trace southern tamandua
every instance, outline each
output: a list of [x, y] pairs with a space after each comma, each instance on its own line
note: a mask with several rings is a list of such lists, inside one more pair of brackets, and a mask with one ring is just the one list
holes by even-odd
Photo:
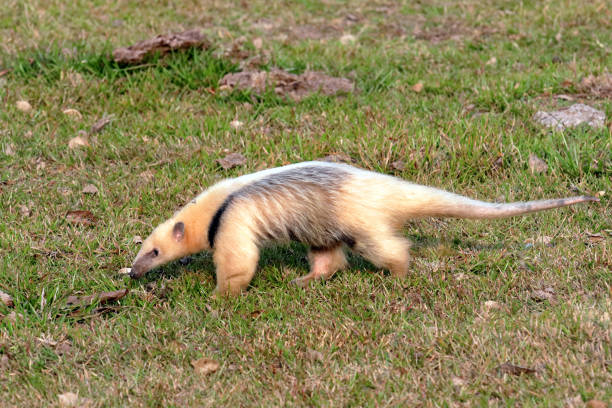
[[217, 281], [216, 294], [237, 294], [246, 289], [255, 274], [261, 246], [270, 243], [301, 242], [309, 246], [310, 273], [292, 282], [303, 286], [313, 279], [327, 278], [348, 264], [342, 247], [347, 246], [378, 266], [388, 269], [392, 276], [401, 277], [408, 273], [410, 242], [400, 233], [408, 219], [430, 216], [481, 219], [508, 217], [590, 201], [598, 201], [597, 197], [583, 196], [558, 199], [500, 204], [483, 202], [434, 188], [410, 183], [398, 178], [356, 168], [348, 165], [324, 162], [303, 162], [225, 180], [210, 187], [156, 228], [144, 242], [134, 261], [130, 276], [136, 279], [154, 268], [185, 256], [212, 249]]

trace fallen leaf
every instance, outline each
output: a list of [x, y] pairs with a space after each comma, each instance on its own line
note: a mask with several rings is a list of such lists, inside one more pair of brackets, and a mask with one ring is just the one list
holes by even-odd
[[405, 168], [405, 162], [402, 160], [398, 160], [391, 163], [391, 167], [396, 170], [403, 171]]
[[20, 205], [19, 208], [21, 215], [25, 217], [29, 217], [31, 214], [31, 210], [25, 205]]
[[13, 144], [7, 144], [4, 149], [4, 153], [8, 156], [14, 156], [15, 154], [15, 148]]
[[[7, 355], [6, 354], [2, 354], [0, 357], [0, 372], [5, 372], [5, 371], [8, 367], [9, 363], [9, 359]], [[0, 320], [1, 322], [1, 318]]]
[[9, 307], [14, 307], [14, 302], [12, 297], [8, 294], [0, 290], [0, 301], [5, 305]]
[[107, 126], [112, 120], [112, 116], [103, 116], [102, 118], [97, 121], [91, 126], [90, 130], [90, 134], [95, 134], [99, 132]]
[[457, 387], [461, 387], [466, 385], [467, 383], [464, 379], [457, 377], [452, 377], [451, 380], [453, 386]]
[[78, 395], [72, 392], [66, 392], [68, 393], [58, 394], [58, 398], [60, 406], [63, 407], [68, 408], [77, 407], [79, 404], [79, 399]]
[[312, 349], [308, 349], [305, 354], [309, 360], [314, 361], [323, 362], [324, 360], [324, 355], [320, 352]]
[[118, 300], [124, 297], [130, 291], [127, 289], [120, 290], [107, 292], [101, 292], [96, 294], [84, 296], [78, 296], [70, 295], [66, 300], [66, 305], [69, 306], [80, 307], [89, 305], [96, 301], [100, 304], [104, 304], [109, 302]]
[[2, 69], [4, 70], [0, 70], [0, 77], [2, 77], [6, 75], [11, 72], [11, 69]]
[[538, 301], [552, 301], [554, 296], [554, 291], [553, 293], [552, 288], [548, 288], [546, 289], [551, 289], [550, 291], [546, 290], [536, 290], [531, 293], [530, 296], [533, 300]]
[[261, 49], [263, 45], [263, 41], [262, 39], [258, 37], [253, 40], [253, 45], [255, 48], [256, 49]]
[[598, 76], [590, 75], [582, 79], [579, 85], [579, 89], [584, 92], [587, 92], [593, 95], [600, 97], [612, 97], [612, 73], [604, 73]]
[[300, 75], [296, 75], [280, 70], [276, 69], [269, 72], [265, 71], [246, 71], [227, 74], [219, 81], [220, 90], [250, 90], [257, 94], [262, 94], [268, 89], [274, 89], [276, 94], [289, 97], [295, 101], [299, 101], [310, 94], [318, 92], [330, 96], [354, 91], [354, 85], [352, 81], [346, 78], [332, 77], [320, 72], [312, 71], [308, 71]]
[[346, 45], [351, 44], [356, 42], [356, 38], [354, 35], [350, 34], [345, 34], [341, 36], [339, 41], [340, 41], [341, 44]]
[[491, 57], [486, 63], [487, 66], [494, 65], [498, 64], [497, 63], [497, 61], [496, 57]]
[[120, 274], [130, 274], [132, 270], [132, 268], [128, 267], [123, 267], [125, 268], [121, 268], [118, 272]]
[[250, 317], [253, 319], [257, 319], [262, 313], [262, 311], [260, 310], [256, 310], [250, 313]]
[[17, 109], [23, 112], [29, 112], [33, 109], [32, 108], [31, 104], [27, 101], [23, 100], [20, 100], [16, 102], [16, 105]]
[[246, 162], [246, 158], [242, 154], [238, 153], [231, 153], [221, 159], [218, 159], [217, 161], [223, 169], [231, 169], [231, 168], [244, 165]]
[[528, 164], [530, 169], [532, 173], [542, 173], [547, 171], [548, 167], [547, 163], [531, 152], [528, 159]]
[[203, 375], [207, 375], [213, 373], [219, 369], [219, 363], [211, 359], [205, 358], [200, 359], [191, 361], [192, 366], [194, 367], [194, 371], [198, 374]]
[[608, 406], [608, 404], [600, 400], [597, 400], [593, 399], [586, 402], [586, 408], [607, 408]]
[[535, 369], [522, 366], [515, 365], [507, 362], [497, 367], [497, 370], [502, 374], [520, 375], [525, 374], [532, 374], [536, 372]]
[[137, 64], [141, 63], [147, 58], [155, 54], [163, 55], [175, 51], [198, 47], [206, 49], [209, 45], [202, 33], [197, 29], [193, 29], [187, 31], [165, 35], [159, 35], [151, 39], [145, 40], [131, 46], [127, 47], [118, 48], [113, 51], [113, 57], [116, 62], [123, 64]]
[[95, 216], [89, 211], [85, 210], [73, 210], [67, 212], [66, 216], [66, 220], [72, 224], [89, 225], [93, 225], [97, 221]]
[[7, 321], [14, 323], [16, 323], [18, 317], [22, 317], [22, 315], [21, 314], [17, 314], [15, 311], [11, 311], [9, 314], [4, 317]]
[[132, 242], [135, 244], [142, 244], [143, 240], [141, 236], [140, 236], [137, 235], [132, 238]]
[[418, 82], [412, 86], [412, 90], [417, 93], [419, 93], [423, 90], [424, 86], [425, 85], [421, 82]]
[[483, 302], [483, 308], [487, 311], [496, 310], [500, 310], [502, 307], [502, 305], [498, 302], [490, 300]]
[[69, 140], [68, 147], [72, 149], [82, 146], [89, 146], [89, 143], [87, 137], [83, 136], [77, 136]]
[[82, 191], [82, 193], [87, 194], [97, 194], [98, 192], [98, 190], [96, 186], [92, 184], [89, 184], [85, 185]]
[[243, 122], [242, 122], [238, 120], [234, 120], [230, 122], [230, 127], [231, 127], [236, 130], [243, 126]]
[[582, 124], [586, 124], [595, 128], [603, 128], [605, 120], [605, 113], [584, 104], [575, 104], [571, 106], [557, 111], [546, 112], [544, 111], [539, 111], [533, 116], [534, 120], [543, 125], [560, 131], [569, 127], [575, 127]]
[[555, 96], [557, 99], [569, 101], [573, 101], [575, 99], [572, 96], [563, 94], [559, 94]]
[[587, 232], [586, 235], [590, 243], [597, 243], [605, 240], [605, 237], [600, 233], [591, 233]]
[[82, 118], [82, 114], [77, 110], [75, 109], [69, 108], [64, 110], [63, 109], [63, 113], [68, 116], [79, 120]]
[[353, 161], [351, 157], [343, 153], [333, 153], [316, 160], [322, 161], [338, 163], [352, 163], [352, 160]]

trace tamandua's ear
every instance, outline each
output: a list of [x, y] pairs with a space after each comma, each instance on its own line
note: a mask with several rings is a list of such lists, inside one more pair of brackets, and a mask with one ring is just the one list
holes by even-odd
[[180, 241], [184, 238], [185, 232], [185, 227], [184, 223], [181, 221], [175, 224], [173, 228], [173, 236], [176, 241]]

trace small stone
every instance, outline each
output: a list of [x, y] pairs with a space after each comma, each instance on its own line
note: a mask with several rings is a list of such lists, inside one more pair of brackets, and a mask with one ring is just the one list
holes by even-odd
[[234, 120], [230, 122], [230, 127], [231, 127], [236, 130], [237, 130], [242, 127], [244, 123], [238, 120]]
[[130, 274], [132, 270], [132, 268], [126, 267], [119, 269], [118, 273], [124, 275]]
[[26, 113], [31, 111], [33, 109], [32, 108], [31, 104], [27, 101], [23, 100], [20, 100], [16, 102], [16, 105], [17, 109], [21, 111]]
[[550, 112], [538, 111], [534, 116], [534, 120], [547, 127], [561, 131], [569, 127], [575, 127], [582, 124], [586, 124], [594, 128], [603, 128], [605, 120], [605, 113], [584, 104], [575, 104], [567, 108]]
[[340, 40], [341, 44], [346, 45], [357, 42], [356, 41], [356, 37], [354, 35], [350, 34], [344, 34], [344, 35], [340, 37]]

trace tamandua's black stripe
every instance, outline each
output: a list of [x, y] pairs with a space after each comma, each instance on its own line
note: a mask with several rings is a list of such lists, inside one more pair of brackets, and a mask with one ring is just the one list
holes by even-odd
[[230, 194], [225, 200], [214, 214], [208, 229], [208, 237], [209, 245], [211, 249], [214, 247], [214, 240], [220, 226], [221, 219], [224, 213], [233, 200], [235, 195]]

